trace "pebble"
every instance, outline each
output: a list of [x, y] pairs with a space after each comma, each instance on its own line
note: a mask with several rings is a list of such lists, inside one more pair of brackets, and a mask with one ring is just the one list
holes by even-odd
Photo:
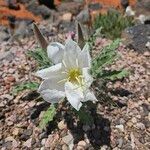
[[63, 14], [62, 19], [63, 21], [67, 21], [67, 22], [71, 21], [72, 17], [72, 14], [68, 12], [68, 13]]
[[58, 123], [58, 127], [61, 131], [62, 130], [68, 127], [67, 126], [67, 125], [64, 120], [63, 120]]
[[32, 138], [29, 139], [25, 142], [24, 142], [23, 146], [26, 147], [30, 148], [32, 144]]
[[131, 119], [132, 123], [137, 123], [137, 119], [134, 117]]
[[76, 150], [86, 150], [81, 146], [77, 146]]
[[65, 143], [62, 147], [62, 150], [69, 150], [67, 145]]
[[141, 123], [138, 123], [136, 124], [137, 128], [138, 128], [142, 130], [143, 130], [145, 129], [145, 125], [144, 124], [140, 122]]
[[120, 131], [124, 132], [124, 127], [121, 123], [120, 125], [116, 125], [116, 129], [117, 127]]
[[17, 136], [19, 133], [19, 128], [15, 128], [12, 133], [12, 134]]
[[78, 144], [78, 146], [81, 146], [86, 147], [87, 143], [84, 141], [79, 141]]
[[46, 142], [47, 139], [45, 138], [46, 139], [42, 139], [41, 144], [44, 146]]
[[148, 119], [150, 122], [150, 111], [148, 115]]
[[54, 139], [55, 138], [51, 135], [49, 135], [45, 143], [45, 147], [48, 148], [50, 147]]
[[107, 148], [107, 145], [103, 145], [100, 150], [107, 150], [108, 146]]
[[90, 130], [91, 129], [89, 125], [83, 125], [82, 129], [86, 132]]
[[73, 136], [70, 134], [66, 135], [66, 136], [62, 138], [62, 141], [68, 145], [73, 141]]

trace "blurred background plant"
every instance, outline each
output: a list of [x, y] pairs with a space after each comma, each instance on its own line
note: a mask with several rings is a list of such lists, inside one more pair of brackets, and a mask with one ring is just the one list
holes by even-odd
[[113, 39], [120, 38], [121, 36], [122, 31], [126, 28], [134, 25], [134, 21], [132, 17], [130, 17], [126, 16], [115, 10], [109, 10], [107, 14], [103, 14], [103, 15], [101, 14], [96, 17], [93, 23], [93, 28], [96, 29], [100, 28], [101, 26], [101, 33], [102, 33], [104, 37], [111, 39]]

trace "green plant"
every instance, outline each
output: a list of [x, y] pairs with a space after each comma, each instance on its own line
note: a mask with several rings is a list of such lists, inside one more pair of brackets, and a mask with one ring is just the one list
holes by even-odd
[[28, 51], [27, 55], [30, 57], [34, 58], [38, 64], [39, 68], [40, 69], [41, 69], [51, 66], [52, 63], [51, 62], [47, 55], [46, 51], [42, 49], [38, 48], [38, 49], [33, 50], [35, 51]]
[[47, 124], [51, 121], [52, 121], [56, 113], [56, 109], [54, 105], [51, 105], [44, 113], [41, 120], [39, 124], [39, 126], [41, 129], [45, 129]]
[[106, 79], [113, 80], [120, 79], [127, 76], [129, 73], [125, 70], [113, 71], [115, 70], [111, 71], [112, 70], [106, 71], [105, 69], [106, 65], [108, 65], [114, 62], [118, 57], [117, 51], [116, 50], [118, 47], [120, 43], [120, 39], [116, 39], [118, 40], [115, 40], [109, 45], [103, 48], [103, 49], [98, 56], [94, 59], [93, 58], [92, 64], [91, 71], [90, 69], [92, 76], [94, 76], [96, 78], [102, 78], [106, 80]]
[[131, 17], [124, 16], [120, 13], [114, 10], [109, 10], [107, 14], [103, 15], [101, 15], [97, 16], [93, 24], [94, 29], [97, 29], [101, 27], [102, 29], [101, 28], [101, 33], [107, 38], [113, 39], [118, 38], [122, 37], [121, 36], [122, 31], [126, 28], [134, 25], [133, 18]]
[[27, 89], [32, 90], [37, 90], [37, 89], [39, 85], [37, 82], [25, 82], [27, 83], [23, 83], [14, 87], [12, 91], [13, 96], [14, 95], [22, 91]]

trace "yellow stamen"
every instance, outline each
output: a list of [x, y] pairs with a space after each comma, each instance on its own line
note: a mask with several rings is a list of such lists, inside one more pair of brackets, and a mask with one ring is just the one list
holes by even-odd
[[79, 83], [80, 83], [81, 78], [80, 80], [81, 72], [79, 68], [71, 68], [73, 69], [69, 69], [68, 74], [68, 79], [70, 82], [77, 83], [75, 82]]

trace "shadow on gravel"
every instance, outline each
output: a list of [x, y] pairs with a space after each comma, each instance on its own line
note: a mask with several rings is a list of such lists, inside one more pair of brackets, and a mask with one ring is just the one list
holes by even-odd
[[[100, 149], [101, 146], [106, 145], [110, 148], [111, 148], [110, 141], [111, 141], [110, 138], [111, 134], [110, 121], [108, 119], [104, 118], [100, 115], [96, 113], [96, 106], [94, 110], [93, 108], [89, 111], [91, 112], [91, 116], [93, 116], [93, 125], [86, 125], [79, 121], [78, 121], [76, 125], [73, 124], [76, 122], [74, 118], [70, 114], [66, 113], [64, 116], [66, 117], [64, 118], [67, 124], [67, 126], [73, 136], [74, 140], [74, 144], [76, 144], [80, 141], [83, 140], [88, 139], [90, 143], [88, 144], [90, 144], [88, 148], [95, 150]], [[87, 131], [86, 129], [87, 127]]]

